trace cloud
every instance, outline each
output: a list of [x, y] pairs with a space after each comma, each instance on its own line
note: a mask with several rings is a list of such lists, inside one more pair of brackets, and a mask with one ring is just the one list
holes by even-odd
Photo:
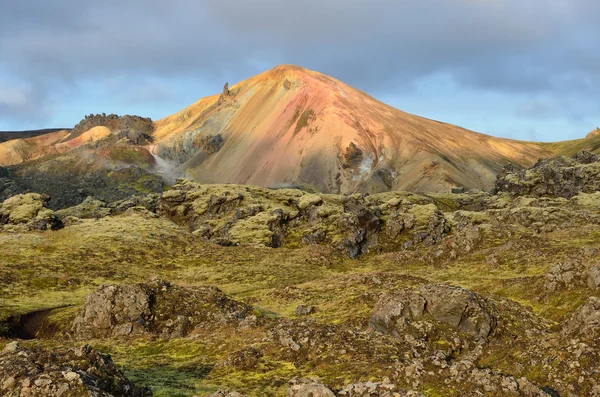
[[0, 120], [4, 114], [10, 116], [10, 118], [19, 120], [25, 125], [32, 125], [36, 122], [44, 120], [50, 112], [51, 104], [45, 100], [45, 90], [38, 90], [27, 84], [6, 84], [0, 81]]
[[[543, 1], [501, 0], [356, 0], [349, 2], [345, 0], [205, 0], [201, 2], [190, 0], [143, 0], [90, 2], [71, 0], [44, 1], [40, 0], [17, 1], [1, 0], [2, 4], [0, 46], [0, 71], [17, 81], [40, 82], [48, 93], [60, 87], [75, 86], [83, 81], [108, 82], [120, 75], [125, 81], [143, 76], [164, 82], [192, 78], [234, 82], [281, 63], [293, 63], [330, 74], [375, 95], [388, 95], [438, 73], [450, 76], [459, 88], [531, 95], [547, 93], [557, 96], [567, 93], [588, 96], [598, 95], [600, 88], [600, 54], [596, 49], [600, 26], [593, 18], [600, 13], [600, 3], [595, 0], [549, 0]], [[122, 90], [137, 89], [131, 83]]]
[[564, 102], [547, 98], [539, 98], [526, 101], [520, 104], [516, 110], [515, 114], [517, 117], [537, 119], [544, 119], [557, 117], [567, 106]]

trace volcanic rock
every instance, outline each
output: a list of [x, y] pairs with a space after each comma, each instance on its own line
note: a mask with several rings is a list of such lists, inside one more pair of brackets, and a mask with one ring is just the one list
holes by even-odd
[[441, 284], [425, 286], [416, 291], [406, 290], [393, 294], [389, 294], [382, 296], [376, 305], [370, 321], [371, 327], [380, 332], [387, 333], [397, 336], [404, 334], [404, 328], [412, 322], [424, 319], [426, 315], [431, 315], [435, 321], [450, 325], [459, 331], [480, 339], [488, 337], [493, 331], [496, 326], [499, 314], [494, 305], [488, 300], [470, 291], [460, 288]]
[[239, 322], [251, 314], [251, 307], [231, 299], [218, 289], [213, 287], [183, 288], [171, 285], [161, 280], [145, 284], [123, 285], [103, 285], [87, 297], [86, 304], [73, 322], [72, 333], [79, 338], [103, 338], [150, 333], [170, 337], [184, 337], [198, 327], [205, 327], [234, 322]]
[[48, 196], [35, 193], [26, 193], [17, 195], [7, 199], [0, 206], [0, 224], [25, 225], [32, 230], [45, 230], [49, 229], [56, 230], [62, 228], [63, 224], [59, 217], [51, 210], [46, 207], [49, 200]]
[[60, 397], [77, 396], [114, 397], [118, 396], [129, 397], [142, 397], [152, 395], [149, 390], [137, 387], [123, 375], [113, 362], [110, 356], [99, 353], [87, 345], [73, 349], [59, 349], [51, 351], [47, 351], [36, 348], [22, 348], [11, 342], [0, 354], [0, 395], [8, 397], [29, 396]]

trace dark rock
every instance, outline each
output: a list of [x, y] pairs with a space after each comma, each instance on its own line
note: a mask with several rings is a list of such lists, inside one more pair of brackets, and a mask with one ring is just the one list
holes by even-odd
[[35, 348], [22, 348], [12, 342], [0, 354], [0, 396], [88, 396], [109, 397], [113, 396], [136, 397], [150, 396], [151, 392], [146, 389], [137, 387], [123, 375], [113, 362], [110, 356], [99, 353], [87, 345], [74, 349], [59, 349], [52, 351], [47, 351]]
[[245, 347], [235, 352], [229, 356], [225, 363], [225, 365], [231, 366], [239, 370], [247, 371], [255, 369], [257, 366], [261, 357], [263, 356], [262, 352], [253, 347]]
[[584, 150], [570, 158], [560, 156], [555, 158], [540, 160], [528, 170], [515, 171], [514, 167], [504, 168], [499, 174], [496, 181], [494, 192], [507, 192], [514, 195], [540, 197], [544, 196], [570, 198], [581, 192], [590, 193], [600, 190], [600, 162], [598, 156]]
[[369, 251], [369, 247], [377, 244], [377, 236], [382, 224], [381, 220], [376, 216], [375, 212], [364, 203], [363, 199], [355, 196], [351, 196], [343, 200], [343, 205], [344, 213], [340, 221], [340, 226], [344, 237], [343, 246], [349, 257], [354, 258]]
[[343, 168], [349, 168], [356, 167], [362, 163], [363, 157], [363, 153], [361, 149], [353, 142], [351, 142], [346, 149], [344, 155], [344, 161], [342, 165]]
[[215, 153], [219, 151], [222, 147], [224, 143], [223, 137], [219, 134], [214, 135], [205, 135], [201, 137], [198, 143], [198, 147], [202, 149], [205, 153], [210, 155]]

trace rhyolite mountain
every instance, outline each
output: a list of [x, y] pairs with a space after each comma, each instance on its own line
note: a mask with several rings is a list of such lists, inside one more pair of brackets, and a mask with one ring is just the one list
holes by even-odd
[[[0, 166], [10, 166], [7, 172], [14, 181], [3, 185], [13, 193], [26, 189], [51, 194], [54, 207], [73, 205], [92, 195], [105, 200], [121, 199], [134, 192], [163, 191], [158, 173], [171, 185], [177, 177], [186, 177], [202, 183], [225, 183], [248, 184], [270, 187], [298, 186], [328, 193], [371, 193], [402, 190], [417, 192], [446, 192], [455, 187], [490, 191], [499, 172], [509, 163], [521, 169], [532, 166], [538, 159], [563, 154], [571, 155], [583, 149], [599, 152], [600, 136], [592, 132], [584, 139], [555, 143], [526, 142], [492, 137], [455, 126], [409, 114], [382, 103], [364, 93], [328, 76], [291, 65], [282, 65], [230, 87], [226, 84], [221, 94], [204, 98], [177, 113], [155, 122], [139, 116], [89, 115], [73, 129], [0, 143]], [[65, 182], [73, 187], [72, 192], [64, 193]], [[121, 180], [116, 185], [113, 176], [116, 171]], [[102, 190], [118, 191], [106, 197]]]

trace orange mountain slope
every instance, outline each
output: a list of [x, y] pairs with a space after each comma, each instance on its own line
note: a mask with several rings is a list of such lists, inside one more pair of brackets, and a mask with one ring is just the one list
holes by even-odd
[[[595, 132], [580, 140], [551, 143], [524, 142], [492, 137], [455, 126], [408, 114], [378, 101], [368, 95], [326, 75], [289, 65], [282, 65], [230, 87], [226, 86], [222, 94], [204, 98], [185, 109], [154, 123], [154, 142], [144, 142], [145, 150], [132, 141], [103, 141], [102, 149], [95, 158], [105, 159], [107, 150], [117, 145], [114, 152], [123, 157], [123, 147], [129, 145], [144, 152], [154, 165], [149, 168], [171, 182], [178, 176], [187, 176], [204, 183], [226, 183], [251, 184], [270, 187], [299, 185], [333, 193], [374, 192], [396, 190], [444, 192], [455, 186], [486, 190], [491, 188], [497, 174], [504, 165], [511, 163], [524, 167], [530, 166], [539, 158], [574, 153], [583, 149], [600, 152], [600, 136]], [[33, 137], [0, 143], [0, 166], [14, 165], [49, 155], [65, 155], [73, 149], [114, 136], [115, 132], [109, 124], [118, 119], [109, 114], [106, 126], [98, 126], [86, 131], [59, 131]], [[126, 126], [141, 125], [150, 120], [132, 116], [122, 123]]]
[[110, 135], [111, 131], [107, 128], [103, 126], [97, 126], [74, 138], [71, 138], [72, 132], [67, 130], [62, 130], [29, 138], [11, 140], [0, 143], [0, 166], [5, 166], [18, 164], [52, 154], [61, 154], [89, 143], [95, 142]]
[[58, 131], [33, 137], [20, 139], [14, 139], [0, 143], [0, 166], [12, 165], [35, 159], [50, 154], [58, 153], [55, 145], [69, 135], [69, 131], [65, 130]]
[[[368, 95], [326, 75], [289, 65], [283, 65], [224, 89], [223, 94], [202, 99], [184, 110], [156, 122], [154, 154], [181, 165], [179, 170], [201, 182], [237, 183], [267, 186], [290, 185], [309, 185], [326, 192], [372, 192], [388, 190], [445, 191], [456, 185], [470, 188], [489, 189], [501, 167], [509, 162], [524, 166], [532, 165], [538, 158], [551, 155], [551, 150], [542, 144], [501, 139], [477, 133], [455, 126], [408, 114], [378, 101]], [[220, 145], [205, 145], [216, 139]]]

